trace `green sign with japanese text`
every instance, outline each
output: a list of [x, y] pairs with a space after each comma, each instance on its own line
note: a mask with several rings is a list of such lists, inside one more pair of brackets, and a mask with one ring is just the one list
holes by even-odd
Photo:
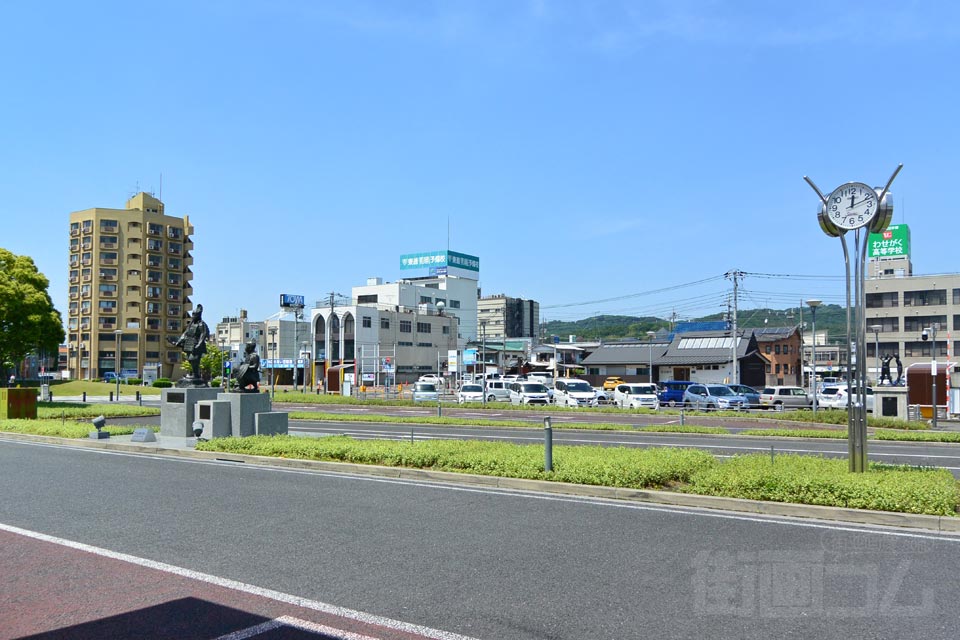
[[890, 226], [881, 233], [870, 233], [868, 239], [868, 258], [905, 257], [909, 256], [910, 233], [908, 225], [904, 224]]

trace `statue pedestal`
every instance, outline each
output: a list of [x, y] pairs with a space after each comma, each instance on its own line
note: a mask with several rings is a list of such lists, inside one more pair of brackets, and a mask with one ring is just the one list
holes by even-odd
[[260, 393], [219, 393], [216, 397], [218, 401], [228, 401], [231, 406], [231, 434], [235, 437], [245, 437], [257, 434], [255, 414], [271, 412], [272, 404], [268, 394]]
[[194, 437], [193, 424], [196, 420], [195, 410], [197, 402], [207, 400], [216, 400], [220, 390], [216, 388], [168, 388], [162, 390], [161, 403], [161, 436], [168, 436], [186, 438]]

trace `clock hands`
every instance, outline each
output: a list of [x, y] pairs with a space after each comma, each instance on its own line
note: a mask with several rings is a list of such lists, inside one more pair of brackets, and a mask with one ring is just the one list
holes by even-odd
[[868, 196], [859, 202], [854, 202], [855, 200], [855, 196], [851, 196], [851, 205], [846, 209], [852, 209], [856, 207], [856, 206], [873, 199], [872, 197]]

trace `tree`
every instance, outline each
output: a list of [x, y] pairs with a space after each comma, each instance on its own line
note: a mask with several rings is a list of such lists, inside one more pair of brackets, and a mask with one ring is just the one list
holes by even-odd
[[204, 379], [208, 380], [212, 378], [221, 376], [224, 359], [228, 357], [228, 352], [224, 351], [220, 351], [216, 345], [211, 341], [207, 341], [207, 352], [202, 357], [200, 363], [200, 368]]
[[54, 307], [48, 291], [49, 280], [39, 272], [32, 258], [25, 256], [18, 256], [0, 247], [0, 362], [20, 363], [31, 351], [41, 351], [47, 354], [56, 354], [65, 337], [60, 313]]

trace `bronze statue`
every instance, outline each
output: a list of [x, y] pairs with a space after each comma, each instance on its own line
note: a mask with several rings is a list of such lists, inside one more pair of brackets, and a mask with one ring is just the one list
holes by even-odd
[[237, 382], [238, 388], [241, 393], [259, 393], [260, 369], [260, 358], [256, 351], [256, 342], [251, 340], [245, 344], [245, 353], [243, 363], [236, 369], [235, 376]]
[[180, 338], [173, 344], [181, 349], [186, 355], [187, 360], [191, 368], [191, 375], [182, 379], [180, 382], [194, 386], [206, 386], [201, 377], [200, 370], [200, 362], [206, 351], [206, 343], [210, 334], [208, 326], [202, 319], [203, 305], [197, 305], [188, 324]]

